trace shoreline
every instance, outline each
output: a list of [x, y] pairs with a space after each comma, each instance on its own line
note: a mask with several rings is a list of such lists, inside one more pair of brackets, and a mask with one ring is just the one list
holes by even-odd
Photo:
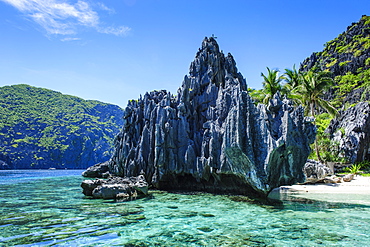
[[345, 182], [334, 184], [330, 183], [330, 184], [321, 183], [317, 184], [299, 184], [288, 186], [283, 186], [276, 188], [270, 192], [268, 197], [273, 199], [284, 200], [288, 200], [295, 197], [324, 201], [341, 203], [360, 204], [370, 205], [370, 177], [355, 176], [351, 182]]
[[331, 183], [325, 184], [326, 183], [308, 184], [299, 184], [288, 186], [283, 186], [276, 188], [271, 192], [278, 193], [335, 193], [340, 193], [363, 194], [370, 194], [370, 177], [355, 176], [353, 180], [350, 182], [335, 183], [335, 184]]

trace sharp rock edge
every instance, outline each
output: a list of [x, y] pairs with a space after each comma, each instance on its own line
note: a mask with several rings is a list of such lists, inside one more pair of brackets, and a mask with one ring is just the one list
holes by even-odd
[[115, 150], [109, 162], [110, 173], [124, 177], [144, 175], [149, 184], [155, 188], [167, 190], [183, 190], [254, 195], [266, 195], [275, 187], [304, 181], [303, 167], [310, 152], [309, 144], [314, 142], [316, 130], [310, 119], [304, 118], [303, 107], [293, 107], [292, 103], [276, 94], [267, 106], [260, 104], [256, 106], [248, 94], [246, 81], [238, 71], [233, 57], [230, 53], [226, 56], [221, 52], [215, 39], [206, 37], [190, 66], [189, 75], [186, 75], [176, 95], [162, 90], [147, 93], [139, 99], [130, 101], [125, 109], [123, 126], [115, 141]]

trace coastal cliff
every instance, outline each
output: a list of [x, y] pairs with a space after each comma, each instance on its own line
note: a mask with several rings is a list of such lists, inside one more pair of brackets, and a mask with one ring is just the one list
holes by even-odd
[[176, 95], [162, 90], [147, 93], [139, 99], [130, 101], [125, 110], [123, 126], [114, 143], [115, 150], [109, 162], [110, 172], [118, 176], [127, 177], [144, 175], [149, 184], [155, 188], [167, 190], [196, 190], [212, 192], [265, 195], [275, 187], [305, 181], [302, 169], [310, 152], [310, 144], [314, 141], [316, 130], [310, 119], [304, 118], [303, 107], [294, 107], [289, 100], [280, 98], [277, 93], [267, 106], [260, 104], [256, 106], [248, 94], [246, 81], [238, 71], [232, 54], [226, 56], [221, 52], [215, 38], [205, 38], [190, 67], [189, 75], [185, 76], [184, 80]]

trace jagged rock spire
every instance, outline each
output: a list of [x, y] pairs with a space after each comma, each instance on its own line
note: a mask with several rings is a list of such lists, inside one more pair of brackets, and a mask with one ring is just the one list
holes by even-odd
[[137, 101], [131, 101], [125, 110], [124, 125], [115, 142], [115, 151], [109, 163], [111, 172], [121, 176], [136, 176], [143, 173], [152, 186], [161, 189], [199, 190], [213, 192], [226, 192], [246, 194], [256, 193], [265, 195], [272, 189], [283, 184], [290, 184], [304, 181], [302, 168], [310, 151], [309, 144], [313, 142], [315, 134], [314, 126], [304, 120], [302, 107], [294, 108], [289, 101], [280, 99], [279, 94], [274, 97], [269, 107], [262, 105], [255, 106], [248, 94], [245, 79], [237, 70], [235, 62], [231, 54], [224, 56], [214, 38], [205, 38], [190, 67], [189, 75], [185, 77], [176, 97], [165, 91], [147, 93]]
[[[229, 52], [226, 58], [222, 52], [220, 52], [219, 47], [216, 41], [213, 37], [208, 38], [206, 37], [202, 43], [202, 47], [198, 51], [194, 60], [190, 65], [189, 76], [197, 79], [200, 84], [203, 85], [210, 83], [219, 83], [224, 80], [225, 76], [228, 75], [234, 77], [240, 77], [240, 82], [245, 84], [245, 80], [243, 78], [241, 74], [239, 74], [233, 57]], [[246, 85], [243, 86], [246, 87]]]

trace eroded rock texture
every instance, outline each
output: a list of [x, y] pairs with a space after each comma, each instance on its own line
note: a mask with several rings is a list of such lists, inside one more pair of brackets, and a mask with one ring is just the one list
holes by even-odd
[[360, 162], [364, 160], [368, 160], [370, 157], [369, 150], [370, 152], [370, 104], [367, 102], [360, 102], [355, 106], [350, 108], [342, 113], [339, 118], [333, 119], [330, 124], [326, 130], [331, 136], [332, 140], [336, 141], [339, 145], [339, 149], [342, 155], [351, 163]]
[[87, 196], [91, 196], [94, 198], [109, 199], [130, 200], [135, 199], [138, 197], [145, 197], [148, 193], [148, 184], [145, 180], [144, 175], [140, 175], [136, 177], [128, 177], [124, 178], [116, 177], [111, 177], [106, 180], [101, 179], [91, 180], [85, 180], [80, 184], [83, 189], [83, 194]]
[[110, 171], [117, 175], [127, 177], [143, 174], [152, 186], [161, 189], [199, 190], [213, 192], [250, 194], [255, 193], [264, 195], [277, 186], [305, 181], [302, 169], [310, 152], [309, 144], [313, 142], [315, 135], [315, 127], [304, 118], [303, 107], [294, 108], [291, 102], [276, 95], [268, 106], [262, 105], [255, 106], [247, 92], [247, 86], [244, 78], [237, 70], [232, 54], [225, 55], [221, 52], [214, 38], [205, 38], [190, 67], [190, 74], [186, 76], [176, 96], [164, 91], [147, 93], [137, 101], [130, 101], [125, 110], [124, 124], [115, 141], [115, 151], [109, 162]]
[[105, 162], [96, 164], [86, 169], [82, 174], [82, 176], [86, 177], [97, 178], [106, 178], [110, 176], [109, 169], [109, 162], [107, 161]]
[[331, 170], [326, 165], [321, 163], [317, 161], [308, 159], [305, 165], [304, 166], [303, 170], [306, 177], [306, 183], [315, 183], [323, 181], [330, 173], [331, 175]]

